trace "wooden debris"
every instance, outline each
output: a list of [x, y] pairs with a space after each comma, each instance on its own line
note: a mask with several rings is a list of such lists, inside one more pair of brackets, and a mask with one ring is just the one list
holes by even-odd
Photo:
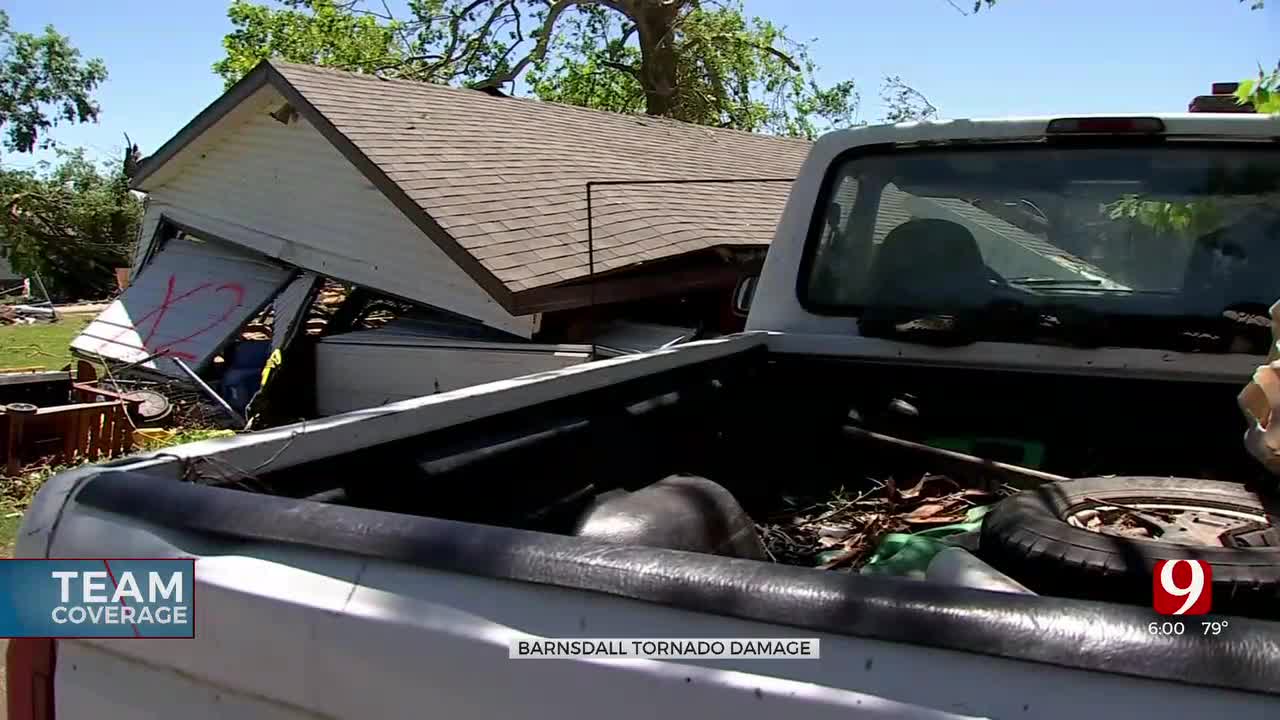
[[891, 478], [884, 482], [873, 482], [869, 489], [853, 495], [842, 488], [825, 498], [803, 500], [795, 498], [787, 499], [791, 507], [774, 514], [757, 526], [770, 556], [777, 562], [833, 570], [856, 570], [869, 558], [884, 535], [896, 532], [914, 532], [929, 527], [963, 522], [970, 508], [995, 502], [1003, 492], [991, 492], [963, 487], [948, 476], [929, 474], [902, 488]]
[[0, 448], [4, 451], [5, 475], [15, 476], [26, 463], [41, 458], [52, 458], [57, 465], [105, 459], [128, 453], [133, 447], [132, 424], [129, 415], [131, 402], [114, 400], [105, 402], [83, 403], [45, 407], [17, 404], [6, 406], [0, 414]]

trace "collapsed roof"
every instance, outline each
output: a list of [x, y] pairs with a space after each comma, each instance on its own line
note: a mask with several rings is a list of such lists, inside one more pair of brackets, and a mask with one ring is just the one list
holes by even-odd
[[[272, 85], [289, 103], [278, 111], [298, 113], [317, 128], [432, 241], [510, 311], [526, 312], [549, 308], [549, 303], [529, 302], [537, 290], [579, 282], [591, 274], [587, 243], [587, 182], [662, 181], [656, 184], [597, 186], [592, 191], [592, 227], [595, 273], [606, 273], [693, 252], [725, 248], [762, 248], [769, 244], [795, 174], [812, 144], [807, 141], [697, 126], [665, 119], [619, 114], [418, 82], [393, 80], [271, 60], [261, 64], [140, 165], [133, 186], [145, 191], [165, 166], [181, 163], [185, 147], [262, 86]], [[671, 183], [714, 179], [737, 182]]]

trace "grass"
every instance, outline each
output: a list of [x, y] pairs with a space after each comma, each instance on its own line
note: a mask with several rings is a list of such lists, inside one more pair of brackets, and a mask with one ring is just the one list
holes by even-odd
[[0, 326], [0, 369], [39, 367], [48, 370], [58, 370], [73, 361], [68, 347], [72, 340], [92, 319], [93, 315], [71, 315], [61, 317], [59, 322], [47, 324]]
[[[0, 477], [0, 557], [7, 557], [11, 555], [22, 518], [22, 514], [44, 482], [57, 473], [70, 468], [66, 466], [33, 465], [27, 468], [18, 477]], [[188, 429], [178, 429], [172, 437], [144, 444], [138, 452], [145, 452], [208, 439], [233, 435], [233, 431], [216, 429]]]

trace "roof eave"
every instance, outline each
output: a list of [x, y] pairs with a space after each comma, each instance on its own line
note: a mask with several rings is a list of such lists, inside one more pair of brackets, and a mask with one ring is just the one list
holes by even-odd
[[314, 127], [406, 217], [474, 280], [509, 313], [517, 314], [511, 290], [473, 256], [463, 248], [425, 211], [344, 135], [273, 66], [269, 60], [264, 60], [199, 114], [156, 152], [141, 163], [131, 182], [132, 189], [144, 190], [147, 179], [172, 160], [188, 146], [260, 89], [269, 84], [304, 118]]
[[[592, 278], [584, 277], [558, 284], [531, 288], [514, 293], [514, 301], [519, 314], [543, 313], [586, 308], [594, 306], [664, 297], [679, 293], [734, 288], [744, 275], [758, 273], [763, 259], [727, 259], [721, 254], [727, 247], [722, 246], [683, 253], [647, 263], [618, 269]], [[768, 246], [751, 246], [743, 249], [757, 249], [762, 251]]]
[[145, 191], [146, 180], [176, 157], [180, 152], [248, 98], [272, 80], [272, 76], [279, 77], [273, 70], [268, 61], [262, 61], [197, 115], [154, 153], [141, 161], [130, 181], [131, 189]]

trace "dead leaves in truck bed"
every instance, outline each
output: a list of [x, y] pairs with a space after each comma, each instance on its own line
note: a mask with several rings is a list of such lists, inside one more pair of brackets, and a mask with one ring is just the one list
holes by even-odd
[[873, 553], [881, 537], [887, 533], [910, 532], [962, 522], [968, 510], [995, 502], [1001, 494], [963, 487], [944, 475], [925, 475], [913, 484], [902, 488], [891, 478], [884, 482], [874, 481], [870, 488], [855, 493], [842, 488], [826, 498], [784, 498], [785, 507], [757, 525], [772, 559], [780, 563], [827, 569], [857, 569]]

